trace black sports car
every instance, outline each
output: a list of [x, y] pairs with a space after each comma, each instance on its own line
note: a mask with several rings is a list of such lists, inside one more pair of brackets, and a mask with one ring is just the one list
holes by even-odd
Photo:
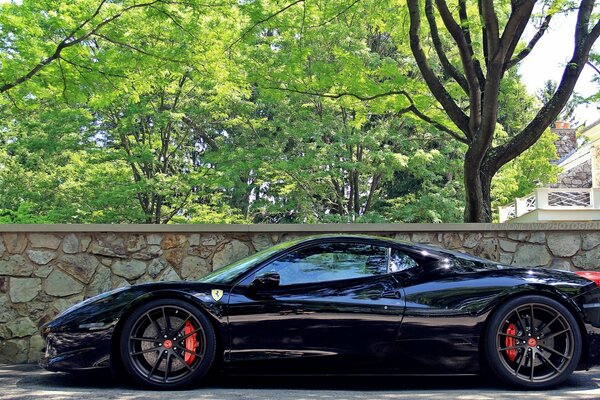
[[218, 270], [196, 282], [152, 283], [111, 290], [72, 307], [41, 328], [48, 347], [40, 365], [52, 371], [71, 371], [110, 367], [117, 372], [124, 369], [137, 383], [156, 388], [177, 388], [201, 381], [210, 370], [242, 374], [477, 374], [487, 370], [509, 384], [524, 388], [546, 388], [564, 381], [574, 370], [587, 368], [600, 362], [600, 275], [586, 274], [596, 282], [573, 273], [553, 270], [517, 268], [451, 251], [369, 236], [328, 235], [306, 238], [280, 244]]

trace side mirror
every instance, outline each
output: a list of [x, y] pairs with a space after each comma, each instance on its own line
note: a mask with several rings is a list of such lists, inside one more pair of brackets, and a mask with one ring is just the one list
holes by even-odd
[[280, 282], [280, 276], [277, 272], [273, 271], [268, 271], [255, 277], [253, 281], [251, 282], [250, 287], [255, 289], [262, 288], [275, 288], [279, 286]]

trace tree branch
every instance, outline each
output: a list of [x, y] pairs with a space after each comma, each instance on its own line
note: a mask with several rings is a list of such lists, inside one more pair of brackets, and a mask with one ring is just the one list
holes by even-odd
[[537, 43], [545, 33], [549, 26], [549, 24], [552, 18], [552, 15], [547, 15], [544, 19], [544, 21], [538, 30], [532, 38], [524, 49], [520, 51], [518, 55], [512, 59], [506, 64], [505, 69], [507, 70], [519, 63], [525, 58], [526, 58], [533, 49]]
[[438, 29], [433, 7], [433, 0], [426, 0], [425, 5], [425, 13], [430, 29], [432, 41], [434, 45], [435, 50], [446, 73], [454, 79], [468, 95], [468, 84], [466, 79], [462, 73], [453, 65], [452, 65], [447, 57], [443, 48]]
[[76, 45], [84, 41], [103, 27], [119, 18], [125, 13], [131, 10], [148, 6], [158, 2], [161, 0], [155, 0], [150, 2], [135, 4], [124, 8], [117, 13], [105, 19], [88, 32], [76, 39], [71, 40], [73, 35], [90, 22], [99, 13], [104, 1], [100, 5], [96, 10], [94, 14], [83, 22], [58, 44], [53, 54], [43, 59], [29, 71], [13, 81], [0, 86], [0, 93], [5, 92], [24, 82], [26, 82], [48, 65], [59, 58], [63, 50]]
[[[494, 57], [499, 45], [499, 34], [498, 19], [494, 7], [493, 0], [480, 0], [480, 14], [483, 20], [485, 29], [485, 37], [486, 39], [484, 44], [487, 51], [488, 57]], [[486, 66], [488, 63], [486, 59]]]
[[67, 90], [67, 83], [65, 75], [64, 70], [61, 63], [59, 58], [57, 61], [61, 75], [62, 82], [63, 86], [62, 93], [63, 100], [68, 104]]
[[469, 45], [462, 29], [455, 21], [444, 0], [436, 0], [437, 7], [444, 24], [450, 33], [458, 47], [460, 57], [466, 77], [468, 85], [469, 103], [470, 112], [469, 119], [469, 135], [474, 136], [478, 130], [481, 122], [481, 91], [477, 73], [475, 69], [472, 49]]
[[444, 109], [454, 124], [470, 139], [471, 134], [469, 126], [469, 119], [456, 103], [436, 76], [430, 66], [421, 44], [419, 35], [421, 20], [420, 21], [419, 0], [407, 0], [407, 4], [409, 9], [410, 23], [410, 28], [409, 33], [411, 50], [423, 77], [434, 96]]
[[365, 214], [370, 210], [373, 199], [374, 192], [378, 189], [379, 183], [383, 175], [383, 173], [379, 173], [374, 176], [373, 176], [365, 205], [363, 210], [363, 214]]
[[383, 97], [395, 95], [406, 95], [407, 92], [403, 90], [393, 90], [369, 96], [361, 95], [349, 92], [333, 93], [322, 93], [310, 91], [306, 91], [287, 87], [276, 87], [266, 87], [266, 89], [286, 91], [294, 93], [333, 99], [338, 99], [342, 97], [352, 97], [362, 101], [367, 101], [372, 100]]
[[[490, 0], [483, 0], [482, 6], [487, 27], [490, 56], [487, 67], [487, 77], [483, 92], [483, 98], [481, 110], [481, 123], [477, 140], [469, 150], [471, 152], [468, 156], [473, 164], [479, 168], [482, 164], [491, 145], [496, 126], [498, 113], [498, 98], [500, 87], [500, 83], [504, 75], [506, 59], [511, 57], [510, 51], [513, 41], [520, 36], [520, 30], [524, 27], [523, 22], [528, 20], [531, 14], [535, 0], [523, 0], [519, 2], [513, 1], [513, 9], [508, 21], [505, 26], [501, 38], [497, 40], [497, 22], [496, 15]], [[491, 31], [495, 32], [490, 36]]]
[[205, 130], [200, 129], [195, 123], [192, 119], [187, 116], [183, 116], [182, 121], [187, 124], [190, 128], [194, 130], [194, 132], [198, 133], [205, 142], [214, 150], [219, 150], [219, 146], [213, 138], [212, 138], [203, 131]]
[[470, 22], [468, 16], [466, 2], [465, 0], [459, 0], [459, 16], [461, 23], [461, 28], [463, 31], [468, 48], [472, 58], [476, 74], [478, 78], [479, 82], [480, 90], [483, 90], [485, 79], [479, 60], [473, 57], [474, 55], [471, 36], [470, 31]]
[[116, 74], [97, 69], [92, 68], [88, 66], [79, 64], [73, 61], [69, 60], [62, 56], [58, 59], [66, 62], [66, 63], [78, 68], [84, 69], [90, 72], [98, 73], [102, 75], [107, 76], [121, 78], [128, 78], [128, 77], [124, 75]]
[[130, 49], [141, 54], [161, 60], [179, 64], [188, 65], [185, 61], [164, 57], [156, 54], [151, 53], [145, 50], [139, 48], [127, 43], [124, 43], [108, 37], [105, 35], [98, 33], [94, 33], [93, 35], [100, 38], [105, 40], [108, 42], [118, 46]]
[[251, 27], [247, 29], [234, 41], [226, 47], [225, 52], [228, 52], [234, 46], [242, 40], [252, 31], [258, 26], [263, 23], [267, 22], [282, 13], [289, 9], [295, 5], [303, 2], [306, 0], [296, 0], [274, 13], [254, 23]]
[[589, 60], [585, 63], [589, 66], [599, 75], [600, 75], [600, 69], [594, 65], [591, 61], [590, 62]]
[[94, 12], [90, 17], [85, 20], [78, 26], [69, 34], [67, 36], [65, 40], [68, 40], [68, 38], [73, 38], [76, 33], [84, 27], [94, 18], [99, 14], [103, 6], [106, 2], [106, 0], [102, 0]]
[[354, 0], [352, 3], [347, 6], [330, 18], [325, 21], [315, 25], [311, 25], [306, 27], [308, 29], [316, 28], [324, 26], [334, 21], [349, 10], [361, 0]]
[[578, 12], [575, 40], [575, 46], [571, 60], [565, 67], [560, 83], [553, 96], [538, 112], [532, 121], [519, 133], [511, 140], [491, 150], [485, 162], [486, 169], [492, 173], [496, 172], [499, 168], [518, 156], [535, 143], [554, 118], [559, 114], [566, 104], [572, 93], [576, 83], [588, 59], [591, 48], [600, 35], [600, 21], [597, 21], [590, 31], [588, 27], [594, 4], [594, 0], [582, 0]]
[[164, 15], [168, 18], [178, 27], [187, 34], [194, 39], [199, 41], [200, 40], [197, 36], [187, 29], [172, 15], [163, 9], [158, 7], [151, 6], [151, 8], [159, 12]]
[[497, 54], [492, 56], [494, 60], [498, 61], [502, 60], [503, 68], [502, 72], [506, 71], [504, 66], [512, 57], [515, 49], [528, 23], [534, 7], [536, 0], [524, 0], [519, 2], [515, 1], [511, 2], [511, 14], [504, 28], [499, 44]]
[[415, 104], [410, 104], [412, 105], [406, 109], [411, 112], [419, 118], [433, 126], [439, 130], [450, 135], [450, 136], [464, 144], [468, 144], [469, 142], [467, 139], [439, 122], [434, 120], [430, 117], [426, 115], [416, 108]]
[[269, 87], [268, 89], [287, 91], [295, 93], [327, 98], [336, 99], [347, 96], [355, 98], [362, 101], [367, 101], [386, 96], [395, 95], [402, 95], [409, 101], [410, 106], [396, 112], [397, 115], [411, 112], [419, 118], [437, 128], [437, 129], [450, 135], [455, 139], [463, 143], [468, 143], [467, 139], [451, 129], [421, 112], [415, 105], [413, 100], [409, 93], [403, 90], [397, 90], [385, 92], [370, 96], [364, 96], [349, 92], [337, 93], [322, 93], [300, 90], [291, 88], [275, 87]]

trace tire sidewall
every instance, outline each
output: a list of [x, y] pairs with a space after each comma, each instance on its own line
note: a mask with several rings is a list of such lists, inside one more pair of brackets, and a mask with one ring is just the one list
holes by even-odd
[[[214, 361], [216, 350], [216, 338], [214, 330], [210, 321], [199, 308], [193, 305], [188, 302], [177, 299], [158, 299], [147, 302], [141, 305], [132, 312], [125, 322], [119, 338], [119, 346], [123, 365], [128, 374], [138, 385], [161, 390], [185, 388], [195, 384], [199, 384], [209, 371]], [[188, 376], [181, 380], [173, 383], [159, 383], [151, 381], [140, 375], [130, 359], [128, 338], [137, 320], [148, 311], [159, 306], [174, 306], [183, 308], [193, 314], [201, 324], [205, 334], [206, 342], [204, 359], [197, 369]]]
[[[563, 305], [555, 300], [544, 296], [536, 295], [525, 295], [510, 300], [498, 308], [491, 316], [484, 335], [484, 353], [488, 370], [504, 382], [511, 386], [523, 389], [546, 389], [558, 385], [566, 380], [572, 373], [578, 365], [582, 351], [582, 341], [579, 325], [572, 313]], [[508, 315], [516, 308], [529, 303], [541, 304], [552, 308], [563, 316], [572, 331], [574, 352], [568, 366], [558, 375], [548, 381], [540, 382], [534, 382], [526, 381], [517, 377], [506, 369], [502, 361], [498, 355], [496, 347], [496, 336], [500, 326]]]

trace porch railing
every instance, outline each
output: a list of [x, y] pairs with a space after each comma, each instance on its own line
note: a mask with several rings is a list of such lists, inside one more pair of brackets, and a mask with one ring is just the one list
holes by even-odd
[[553, 210], [595, 209], [600, 209], [600, 188], [537, 188], [534, 192], [524, 197], [516, 198], [515, 201], [507, 205], [499, 207], [499, 222], [504, 222], [521, 216], [536, 209]]

